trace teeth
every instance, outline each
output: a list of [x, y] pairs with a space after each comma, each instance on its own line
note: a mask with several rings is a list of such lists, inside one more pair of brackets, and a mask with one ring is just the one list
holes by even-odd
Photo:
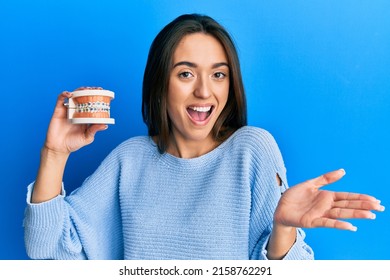
[[203, 107], [194, 107], [196, 106], [192, 107], [193, 106], [189, 107], [191, 109], [195, 111], [202, 112], [207, 112], [211, 110], [211, 106]]
[[110, 105], [109, 103], [99, 102], [89, 102], [85, 103], [80, 103], [76, 105], [76, 108], [77, 112], [81, 113], [84, 112], [109, 112], [110, 110]]

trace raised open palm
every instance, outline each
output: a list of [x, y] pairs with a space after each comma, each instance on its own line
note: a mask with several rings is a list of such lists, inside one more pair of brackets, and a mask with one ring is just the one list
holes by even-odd
[[322, 187], [337, 181], [345, 175], [345, 171], [342, 169], [333, 171], [299, 184], [290, 188], [282, 195], [275, 213], [275, 222], [285, 226], [289, 226], [306, 228], [321, 227], [328, 227], [355, 231], [357, 229], [350, 223], [339, 219], [355, 218], [374, 219], [375, 215], [371, 210], [383, 211], [384, 207], [380, 205], [380, 201], [371, 196], [363, 194], [344, 192], [336, 192], [319, 189]]

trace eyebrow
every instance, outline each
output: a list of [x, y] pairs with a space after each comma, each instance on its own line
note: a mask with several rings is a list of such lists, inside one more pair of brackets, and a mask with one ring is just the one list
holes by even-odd
[[[193, 68], [197, 68], [198, 66], [197, 64], [192, 62], [186, 61], [181, 61], [175, 64], [174, 64], [173, 68], [183, 65], [186, 66]], [[229, 68], [229, 67], [228, 63], [224, 62], [217, 62], [219, 63], [215, 63], [212, 65], [212, 69], [218, 68], [222, 66], [225, 66]]]

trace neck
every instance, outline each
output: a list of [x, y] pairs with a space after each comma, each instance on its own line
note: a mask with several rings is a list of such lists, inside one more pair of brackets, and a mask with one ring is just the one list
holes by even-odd
[[197, 141], [195, 140], [191, 141], [181, 140], [173, 135], [171, 135], [171, 140], [167, 150], [168, 153], [180, 158], [187, 158], [185, 159], [195, 158], [203, 155], [211, 151], [217, 147], [219, 143], [213, 139], [211, 135], [205, 139]]

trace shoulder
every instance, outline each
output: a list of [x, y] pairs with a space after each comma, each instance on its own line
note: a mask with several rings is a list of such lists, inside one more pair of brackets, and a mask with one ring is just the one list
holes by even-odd
[[119, 158], [123, 158], [142, 157], [142, 154], [147, 153], [152, 153], [157, 150], [155, 145], [149, 136], [136, 136], [126, 140], [121, 143], [113, 150], [112, 151], [109, 156], [112, 157]]
[[285, 172], [284, 162], [279, 147], [272, 134], [266, 130], [261, 128], [250, 126], [245, 126], [236, 131], [227, 141], [231, 141], [230, 146], [230, 150], [233, 150], [247, 160], [251, 166], [255, 166], [264, 170], [271, 170], [280, 174], [284, 174]]
[[135, 136], [124, 141], [117, 146], [116, 149], [121, 150], [133, 149], [137, 147], [149, 147], [151, 144], [151, 140], [149, 136]]
[[251, 126], [244, 126], [236, 131], [231, 137], [232, 142], [235, 142], [241, 146], [242, 146], [264, 152], [273, 153], [275, 149], [279, 149], [275, 139], [272, 134], [268, 131], [262, 128]]
[[262, 128], [253, 126], [244, 126], [237, 130], [235, 134], [241, 135], [245, 135], [246, 137], [265, 138], [273, 138], [273, 137], [270, 132]]

